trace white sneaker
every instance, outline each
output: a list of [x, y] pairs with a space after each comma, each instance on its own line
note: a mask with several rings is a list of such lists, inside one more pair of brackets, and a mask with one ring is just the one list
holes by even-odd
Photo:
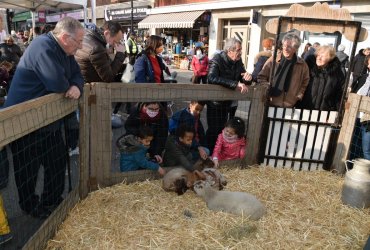
[[69, 152], [69, 156], [78, 155], [79, 155], [79, 147], [77, 147], [73, 150], [70, 150]]

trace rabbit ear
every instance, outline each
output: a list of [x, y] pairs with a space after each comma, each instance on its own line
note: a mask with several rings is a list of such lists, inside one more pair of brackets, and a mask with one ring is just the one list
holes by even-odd
[[206, 180], [206, 177], [204, 173], [197, 170], [195, 170], [194, 173], [199, 180]]

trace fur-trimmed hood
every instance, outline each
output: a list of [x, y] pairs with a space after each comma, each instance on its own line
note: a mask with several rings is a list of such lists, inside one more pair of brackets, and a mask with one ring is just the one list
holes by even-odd
[[256, 64], [258, 60], [261, 56], [264, 56], [268, 58], [272, 56], [272, 51], [261, 51], [255, 56], [254, 60], [254, 64]]
[[316, 75], [320, 73], [325, 73], [330, 76], [338, 74], [338, 71], [341, 71], [341, 63], [337, 57], [334, 57], [334, 59], [328, 63], [328, 65], [324, 68], [323, 69], [319, 69], [315, 64], [311, 72], [312, 74]]

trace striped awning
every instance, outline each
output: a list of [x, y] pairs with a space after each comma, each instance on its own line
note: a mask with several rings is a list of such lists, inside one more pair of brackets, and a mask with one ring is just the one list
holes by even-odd
[[174, 13], [158, 14], [150, 15], [148, 16], [140, 22], [138, 24], [138, 28], [140, 29], [153, 28], [192, 28], [196, 19], [205, 12], [203, 11], [191, 11], [187, 12], [180, 12]]

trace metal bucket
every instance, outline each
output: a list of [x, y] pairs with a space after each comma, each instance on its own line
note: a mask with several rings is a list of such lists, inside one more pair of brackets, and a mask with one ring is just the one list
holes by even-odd
[[342, 196], [341, 198], [343, 203], [349, 205], [353, 207], [361, 208], [365, 208], [370, 207], [370, 161], [365, 159], [354, 159], [353, 169], [346, 173], [343, 187], [342, 192]]

